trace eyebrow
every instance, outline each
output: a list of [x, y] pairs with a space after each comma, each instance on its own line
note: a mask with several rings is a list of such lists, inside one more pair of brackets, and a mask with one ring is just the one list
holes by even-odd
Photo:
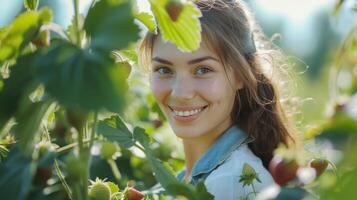
[[[218, 62], [219, 62], [219, 60], [211, 56], [205, 56], [203, 57], [198, 58], [188, 61], [187, 63], [191, 65], [197, 63], [201, 62], [205, 60], [214, 60]], [[161, 63], [169, 65], [173, 65], [173, 63], [169, 61], [158, 57], [154, 57], [153, 59], [152, 57], [152, 61], [156, 61]]]

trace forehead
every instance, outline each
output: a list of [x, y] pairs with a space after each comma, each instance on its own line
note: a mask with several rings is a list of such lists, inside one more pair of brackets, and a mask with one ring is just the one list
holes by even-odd
[[200, 43], [200, 47], [196, 51], [190, 52], [183, 52], [176, 47], [175, 45], [168, 41], [164, 41], [161, 36], [157, 36], [155, 40], [153, 46], [152, 57], [169, 58], [167, 59], [174, 58], [181, 58], [183, 59], [188, 58], [186, 59], [192, 58], [196, 58], [204, 56], [211, 56], [217, 58], [219, 57], [212, 51], [202, 42]]

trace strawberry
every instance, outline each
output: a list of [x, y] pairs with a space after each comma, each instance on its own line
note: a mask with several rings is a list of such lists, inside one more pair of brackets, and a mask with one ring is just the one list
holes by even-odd
[[131, 186], [127, 187], [126, 188], [124, 191], [124, 199], [133, 200], [141, 200], [144, 196], [145, 195], [141, 192], [137, 190], [133, 187], [129, 187]]
[[48, 179], [50, 179], [52, 176], [52, 169], [51, 167], [45, 168], [38, 167], [36, 170], [36, 171], [33, 182], [36, 185], [42, 185], [46, 183]]
[[105, 141], [106, 142], [102, 142], [101, 147], [100, 154], [103, 159], [108, 160], [106, 159], [111, 159], [115, 160], [117, 156], [117, 152], [119, 151], [119, 147], [116, 143]]
[[111, 196], [111, 192], [110, 188], [107, 183], [102, 180], [98, 178], [97, 177], [95, 181], [91, 181], [90, 179], [91, 184], [89, 187], [88, 195], [91, 200], [110, 200]]
[[44, 31], [40, 31], [39, 35], [34, 39], [33, 38], [32, 42], [37, 48], [46, 47], [44, 46], [49, 46], [50, 44], [50, 31], [48, 30], [42, 30]]
[[165, 7], [166, 10], [172, 21], [177, 21], [179, 16], [183, 9], [183, 5], [180, 0], [169, 0]]
[[162, 120], [158, 119], [154, 119], [153, 121], [152, 119], [152, 124], [153, 124], [155, 128], [157, 128], [161, 127], [163, 123], [162, 124]]
[[320, 176], [326, 169], [328, 165], [329, 164], [327, 160], [323, 159], [314, 159], [312, 160], [311, 160], [309, 165], [316, 170], [316, 176]]
[[276, 183], [280, 185], [281, 186], [285, 185], [288, 182], [294, 179], [299, 166], [298, 166], [297, 162], [293, 159], [287, 160], [289, 159], [284, 159], [283, 157], [279, 156], [274, 156], [269, 165], [269, 170], [271, 173]]

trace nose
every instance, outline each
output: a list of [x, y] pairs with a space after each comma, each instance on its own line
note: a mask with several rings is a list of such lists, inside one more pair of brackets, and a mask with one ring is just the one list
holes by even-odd
[[194, 87], [190, 78], [189, 75], [181, 73], [177, 73], [175, 78], [172, 84], [171, 96], [172, 97], [178, 100], [188, 100], [193, 98], [194, 96]]

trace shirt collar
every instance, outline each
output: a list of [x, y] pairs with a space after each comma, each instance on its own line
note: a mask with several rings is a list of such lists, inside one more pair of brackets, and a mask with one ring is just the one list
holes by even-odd
[[[201, 175], [208, 174], [225, 161], [231, 154], [231, 153], [241, 145], [253, 141], [253, 139], [246, 134], [235, 125], [233, 125], [226, 130], [214, 143], [200, 158], [194, 165], [192, 169], [192, 179], [198, 179]], [[177, 174], [177, 178], [182, 181], [186, 170], [183, 170]]]

